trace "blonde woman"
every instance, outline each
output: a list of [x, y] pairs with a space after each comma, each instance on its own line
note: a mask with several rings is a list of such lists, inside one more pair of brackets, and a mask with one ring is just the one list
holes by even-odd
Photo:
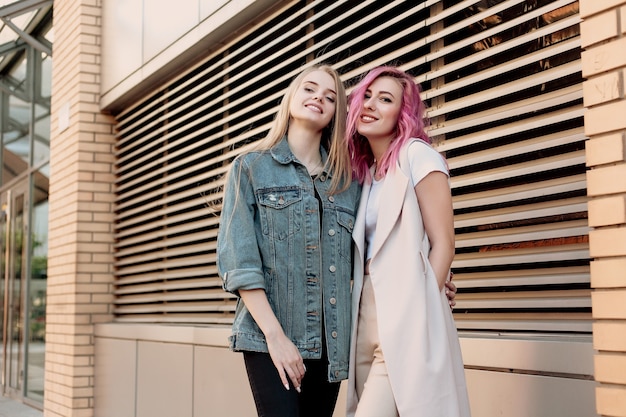
[[239, 296], [230, 342], [231, 350], [243, 352], [251, 388], [259, 416], [332, 417], [341, 380], [347, 379], [350, 330], [350, 285], [352, 269], [352, 232], [360, 186], [352, 181], [348, 151], [344, 143], [346, 107], [346, 93], [338, 75], [330, 66], [309, 67], [295, 78], [288, 88], [272, 127], [267, 136], [256, 149], [235, 159], [228, 175], [218, 237], [218, 268], [226, 290]]

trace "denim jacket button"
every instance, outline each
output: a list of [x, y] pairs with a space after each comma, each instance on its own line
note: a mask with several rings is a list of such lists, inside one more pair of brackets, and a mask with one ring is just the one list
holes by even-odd
[[334, 229], [330, 229], [328, 232], [329, 237], [330, 236], [334, 236], [336, 233]]
[[332, 331], [331, 335], [333, 338], [337, 338], [338, 334], [337, 331]]
[[336, 299], [335, 297], [331, 297], [329, 301], [331, 303], [329, 304], [335, 305], [336, 303]]
[[335, 265], [331, 265], [329, 268], [329, 271], [334, 273], [335, 271], [336, 273], [336, 267]]
[[330, 202], [334, 202], [335, 200], [334, 196], [329, 196], [328, 199]]

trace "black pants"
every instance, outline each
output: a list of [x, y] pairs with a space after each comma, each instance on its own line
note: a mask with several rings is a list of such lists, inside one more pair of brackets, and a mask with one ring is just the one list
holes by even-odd
[[341, 383], [335, 382], [328, 382], [327, 371], [328, 364], [325, 355], [319, 360], [304, 360], [306, 372], [301, 384], [301, 393], [298, 393], [290, 382], [290, 389], [286, 390], [281, 381], [278, 373], [268, 353], [244, 352], [244, 359], [251, 388], [259, 417], [332, 417]]

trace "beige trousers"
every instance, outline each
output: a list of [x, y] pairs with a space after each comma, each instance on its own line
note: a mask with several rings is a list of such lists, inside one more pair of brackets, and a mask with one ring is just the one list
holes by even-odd
[[379, 341], [376, 308], [373, 288], [369, 274], [365, 275], [360, 303], [357, 332], [355, 377], [357, 395], [359, 400], [355, 417], [399, 417], [388, 376], [387, 369]]

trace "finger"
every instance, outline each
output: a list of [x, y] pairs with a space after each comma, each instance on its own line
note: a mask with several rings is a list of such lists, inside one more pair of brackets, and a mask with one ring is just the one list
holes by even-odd
[[286, 367], [287, 374], [293, 385], [298, 393], [302, 392], [301, 391], [300, 387], [301, 383], [300, 382], [301, 378], [300, 376], [300, 372], [295, 369], [291, 367]]
[[303, 378], [304, 378], [306, 371], [306, 367], [302, 359], [296, 364], [298, 377], [299, 386], [301, 386]]
[[286, 375], [285, 371], [282, 367], [278, 367], [277, 365], [277, 370], [282, 383], [286, 390], [290, 390], [289, 386], [288, 379]]

